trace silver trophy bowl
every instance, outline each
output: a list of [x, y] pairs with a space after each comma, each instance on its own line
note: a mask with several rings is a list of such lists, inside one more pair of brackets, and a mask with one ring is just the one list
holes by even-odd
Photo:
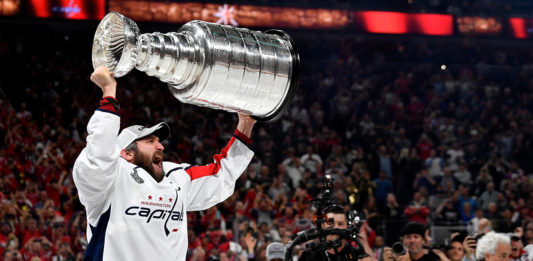
[[243, 112], [251, 115], [257, 120], [270, 122], [279, 119], [288, 108], [298, 86], [299, 81], [300, 61], [293, 40], [282, 30], [271, 30], [263, 32], [196, 20], [183, 25], [178, 31], [163, 34], [159, 32], [140, 34], [137, 25], [130, 19], [116, 12], [111, 12], [105, 16], [98, 26], [93, 40], [92, 59], [94, 68], [104, 65], [117, 77], [123, 76], [135, 68], [151, 76], [155, 76], [167, 83], [172, 94], [181, 102], [234, 112]]

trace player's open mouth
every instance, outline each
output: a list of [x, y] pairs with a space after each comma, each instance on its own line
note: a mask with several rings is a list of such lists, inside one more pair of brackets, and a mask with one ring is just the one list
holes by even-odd
[[162, 169], [162, 156], [158, 155], [155, 155], [153, 161], [152, 165], [153, 165], [154, 170], [159, 171], [163, 170]]

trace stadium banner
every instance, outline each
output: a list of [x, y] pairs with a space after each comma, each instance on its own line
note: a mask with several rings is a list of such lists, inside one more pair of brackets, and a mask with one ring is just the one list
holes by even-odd
[[509, 30], [513, 37], [519, 39], [527, 39], [532, 37], [533, 33], [533, 18], [512, 17], [507, 19], [509, 24], [510, 30]]
[[456, 18], [457, 24], [458, 32], [462, 34], [481, 35], [499, 35], [502, 31], [502, 22], [498, 18], [492, 17], [467, 16], [461, 16]]
[[7, 16], [33, 17], [44, 18], [53, 18], [74, 19], [78, 20], [85, 19], [102, 19], [104, 16], [106, 11], [105, 0], [0, 0], [0, 15]]
[[290, 28], [327, 29], [337, 29], [346, 27], [350, 22], [350, 11], [330, 9], [311, 9], [287, 7], [276, 7], [230, 4], [197, 3], [195, 2], [166, 2], [131, 0], [109, 0], [109, 11], [115, 11], [120, 13], [137, 21], [144, 21], [178, 23], [183, 24], [193, 20], [200, 20], [243, 27]]
[[395, 12], [367, 11], [352, 11], [332, 9], [256, 6], [252, 5], [222, 4], [187, 2], [174, 2], [131, 0], [109, 0], [109, 11], [115, 11], [138, 21], [144, 21], [178, 23], [182, 24], [196, 19], [211, 22], [236, 26], [252, 27], [320, 29], [355, 29], [362, 32], [396, 34], [410, 33], [432, 35], [453, 35], [453, 16], [440, 14], [414, 14]]

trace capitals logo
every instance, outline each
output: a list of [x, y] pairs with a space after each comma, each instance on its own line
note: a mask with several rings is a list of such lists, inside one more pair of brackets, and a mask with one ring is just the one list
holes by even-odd
[[[178, 194], [179, 188], [175, 190], [175, 198], [170, 197], [167, 199], [169, 203], [174, 203], [171, 205], [163, 201], [164, 198], [162, 196], [154, 198], [150, 194], [148, 197], [148, 201], [141, 201], [139, 205], [145, 205], [143, 206], [135, 205], [130, 207], [125, 210], [125, 214], [129, 216], [137, 216], [141, 218], [146, 220], [146, 223], [154, 222], [156, 220], [165, 220], [163, 227], [164, 227], [165, 236], [169, 236], [170, 232], [177, 232], [179, 228], [174, 228], [169, 226], [169, 220], [176, 221], [180, 224], [183, 220], [185, 214], [183, 210], [183, 203], [180, 211], [175, 211], [175, 208], [178, 201]], [[155, 206], [158, 208], [152, 208], [144, 206]], [[175, 224], [177, 222], [170, 222]]]

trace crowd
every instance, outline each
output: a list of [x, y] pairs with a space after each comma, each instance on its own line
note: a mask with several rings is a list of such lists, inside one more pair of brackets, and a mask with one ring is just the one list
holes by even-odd
[[[312, 227], [313, 210], [310, 200], [318, 195], [317, 179], [330, 174], [334, 179], [334, 198], [346, 208], [358, 210], [365, 221], [360, 230], [380, 259], [379, 249], [398, 240], [403, 224], [412, 220], [431, 227], [450, 226], [450, 232], [467, 231], [473, 235], [490, 231], [517, 233], [521, 245], [533, 244], [533, 117], [532, 54], [528, 47], [514, 43], [487, 43], [473, 38], [441, 40], [364, 40], [348, 37], [338, 39], [320, 38], [299, 44], [303, 68], [301, 83], [290, 109], [282, 119], [273, 123], [258, 123], [253, 134], [255, 158], [238, 182], [235, 193], [226, 201], [205, 211], [189, 213], [189, 260], [252, 258], [263, 260], [268, 243], [275, 241], [286, 243], [298, 232]], [[0, 108], [0, 252], [5, 260], [61, 260], [81, 260], [86, 246], [86, 218], [72, 180], [72, 164], [85, 143], [86, 125], [102, 93], [88, 79], [91, 72], [90, 49], [92, 32], [60, 32], [53, 34], [32, 30], [30, 35], [7, 30], [0, 32], [0, 68], [2, 72]], [[166, 160], [196, 164], [208, 164], [233, 133], [238, 115], [179, 103], [161, 82], [140, 72], [133, 72], [118, 80], [122, 126], [140, 123], [150, 125], [163, 120], [171, 126], [172, 133], [164, 145]]]

